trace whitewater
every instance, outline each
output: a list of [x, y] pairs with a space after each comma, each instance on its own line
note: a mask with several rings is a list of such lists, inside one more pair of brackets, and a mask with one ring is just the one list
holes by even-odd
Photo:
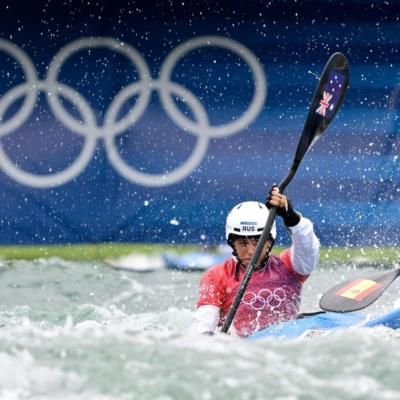
[[[285, 400], [342, 399], [400, 399], [400, 332], [383, 328], [342, 330], [320, 338], [283, 340], [271, 339], [251, 342], [221, 334], [212, 336], [194, 336], [190, 331], [201, 272], [186, 272], [163, 269], [145, 273], [115, 270], [103, 262], [75, 262], [55, 258], [30, 261], [2, 261], [0, 267], [0, 400], [7, 400], [123, 400], [128, 399], [153, 400], [274, 399]], [[301, 312], [317, 311], [319, 298], [328, 289], [343, 280], [376, 272], [374, 267], [359, 267], [350, 263], [346, 265], [321, 265], [304, 285]], [[372, 316], [400, 306], [399, 292], [400, 282], [395, 281], [378, 300], [364, 311]]]

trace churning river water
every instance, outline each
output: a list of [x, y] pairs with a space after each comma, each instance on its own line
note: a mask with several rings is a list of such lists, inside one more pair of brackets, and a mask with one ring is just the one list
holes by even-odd
[[[164, 270], [147, 273], [117, 271], [100, 262], [68, 262], [57, 258], [32, 261], [5, 261], [0, 264], [0, 400], [122, 400], [127, 399], [152, 400], [277, 399], [281, 400], [360, 399], [400, 399], [400, 332], [383, 328], [348, 330], [312, 339], [246, 341], [224, 335], [194, 336], [188, 333], [192, 318], [201, 273]], [[302, 311], [318, 311], [318, 301], [323, 292], [340, 281], [373, 272], [372, 268], [357, 269], [353, 266], [325, 266], [319, 268], [304, 286]], [[399, 297], [400, 282], [394, 282], [376, 303], [365, 310], [372, 315], [400, 306]]]

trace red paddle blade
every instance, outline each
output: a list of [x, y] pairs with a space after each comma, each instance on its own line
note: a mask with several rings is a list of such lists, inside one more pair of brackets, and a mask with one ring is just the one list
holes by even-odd
[[349, 280], [339, 284], [328, 290], [322, 297], [320, 301], [320, 306], [323, 310], [343, 313], [360, 310], [370, 305], [380, 297], [387, 288], [400, 274], [400, 269], [383, 274]]

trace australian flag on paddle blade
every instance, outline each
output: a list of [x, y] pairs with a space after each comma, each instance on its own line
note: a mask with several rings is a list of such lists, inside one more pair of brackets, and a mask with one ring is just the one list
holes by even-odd
[[334, 112], [342, 90], [344, 81], [344, 76], [340, 73], [334, 70], [329, 73], [329, 77], [327, 82], [323, 88], [322, 95], [316, 112], [325, 118], [330, 119]]

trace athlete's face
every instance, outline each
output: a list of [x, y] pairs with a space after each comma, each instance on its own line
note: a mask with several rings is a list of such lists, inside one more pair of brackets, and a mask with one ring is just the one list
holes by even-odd
[[[233, 243], [238, 257], [244, 266], [248, 266], [257, 245], [260, 237], [258, 236], [256, 237], [244, 237], [235, 239]], [[265, 257], [271, 245], [271, 241], [267, 240], [261, 253], [259, 260], [264, 260]], [[261, 263], [257, 262], [257, 266]]]

